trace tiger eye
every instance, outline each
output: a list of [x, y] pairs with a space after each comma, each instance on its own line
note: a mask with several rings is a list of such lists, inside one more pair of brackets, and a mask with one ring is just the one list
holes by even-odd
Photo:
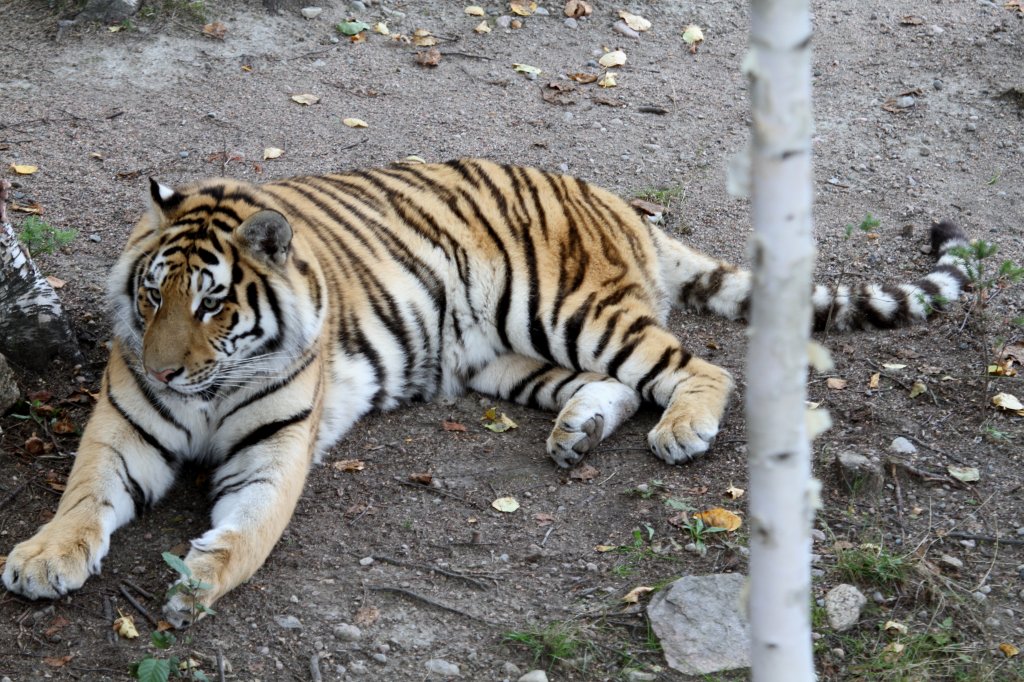
[[201, 302], [202, 307], [207, 311], [211, 311], [216, 310], [220, 306], [220, 302], [218, 299], [211, 297], [204, 297]]

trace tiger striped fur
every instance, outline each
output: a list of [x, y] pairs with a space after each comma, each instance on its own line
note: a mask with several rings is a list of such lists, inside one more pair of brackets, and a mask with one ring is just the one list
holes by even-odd
[[[647, 439], [654, 453], [668, 463], [685, 463], [710, 447], [734, 385], [729, 373], [692, 355], [665, 326], [670, 306], [704, 309], [731, 318], [744, 317], [750, 293], [750, 274], [688, 248], [646, 221], [613, 194], [570, 177], [474, 160], [279, 180], [260, 186], [218, 178], [175, 189], [152, 182], [153, 209], [140, 220], [112, 274], [110, 289], [115, 339], [95, 411], [89, 422], [56, 515], [31, 538], [11, 550], [2, 578], [8, 589], [32, 598], [62, 596], [99, 571], [112, 532], [167, 493], [182, 463], [195, 459], [211, 466], [212, 526], [193, 542], [185, 560], [195, 577], [211, 586], [200, 595], [206, 606], [248, 578], [262, 565], [292, 515], [310, 466], [365, 413], [467, 389], [559, 412], [546, 449], [560, 467], [575, 464], [648, 400], [665, 410]], [[962, 231], [945, 223], [932, 232], [940, 265], [917, 284], [814, 290], [815, 326], [888, 327], [926, 317], [939, 301], [956, 299], [965, 281], [964, 265], [949, 248], [966, 242]], [[179, 626], [188, 623], [191, 604], [180, 592], [164, 608], [169, 621]]]

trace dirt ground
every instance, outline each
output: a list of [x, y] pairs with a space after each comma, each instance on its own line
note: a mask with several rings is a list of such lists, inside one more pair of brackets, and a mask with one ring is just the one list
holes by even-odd
[[[742, 66], [750, 24], [746, 3], [717, 0], [618, 4], [592, 0], [594, 16], [567, 27], [560, 0], [542, 4], [550, 15], [522, 17], [522, 27], [481, 34], [457, 2], [324, 3], [321, 16], [308, 21], [294, 8], [271, 14], [257, 3], [153, 3], [121, 28], [86, 22], [58, 33], [58, 21], [74, 10], [31, 0], [7, 0], [0, 16], [0, 173], [12, 163], [37, 165], [38, 173], [14, 177], [19, 204], [39, 203], [48, 224], [80, 231], [70, 247], [38, 258], [43, 270], [68, 282], [61, 291], [87, 357], [80, 369], [59, 361], [45, 375], [19, 374], [25, 392], [48, 390], [56, 415], [20, 408], [0, 420], [0, 556], [51, 515], [78, 441], [53, 431], [53, 417], [84, 425], [89, 407], [66, 402], [79, 385], [97, 390], [109, 334], [102, 297], [106, 274], [147, 200], [150, 175], [169, 185], [220, 174], [255, 180], [390, 163], [413, 154], [431, 161], [470, 155], [564, 170], [629, 196], [671, 200], [667, 226], [704, 251], [743, 264], [750, 230], [749, 202], [726, 192], [727, 166], [748, 140], [749, 104]], [[684, 679], [666, 667], [641, 611], [620, 601], [636, 585], [660, 586], [681, 575], [746, 570], [746, 530], [709, 536], [706, 556], [682, 549], [691, 539], [678, 525], [679, 508], [746, 507], [723, 493], [732, 484], [745, 489], [744, 329], [739, 325], [693, 314], [673, 320], [686, 344], [735, 373], [738, 399], [710, 456], [678, 469], [658, 462], [643, 446], [656, 414], [644, 411], [587, 459], [591, 469], [574, 477], [548, 462], [543, 445], [553, 415], [498, 403], [519, 425], [505, 434], [482, 429], [480, 416], [494, 401], [477, 394], [364, 419], [313, 472], [290, 527], [261, 572], [225, 598], [171, 653], [191, 651], [214, 680], [218, 651], [230, 664], [229, 680], [307, 680], [315, 653], [324, 679], [422, 680], [429, 658], [454, 662], [465, 680], [502, 680], [542, 666], [553, 680]], [[819, 337], [833, 352], [835, 371], [811, 377], [810, 398], [830, 411], [835, 426], [814, 444], [815, 469], [824, 484], [814, 596], [853, 579], [870, 599], [859, 627], [832, 633], [815, 610], [816, 658], [823, 679], [1022, 679], [1021, 661], [998, 651], [1000, 643], [1024, 647], [1024, 417], [993, 411], [988, 399], [1001, 390], [1024, 398], [1020, 377], [985, 377], [1002, 344], [1022, 341], [1010, 320], [1024, 309], [1021, 288], [996, 289], [985, 311], [959, 303], [924, 328]], [[1024, 263], [1024, 13], [998, 0], [815, 2], [815, 217], [821, 279], [912, 279], [930, 266], [924, 247], [930, 221], [948, 217], [1001, 249], [998, 257]], [[159, 556], [203, 532], [207, 524], [201, 472], [194, 473], [159, 507], [115, 535], [101, 575], [58, 603], [35, 603], [0, 594], [0, 678], [119, 680], [147, 653], [150, 625], [121, 595], [126, 580], [153, 594], [139, 599], [155, 615], [172, 575]], [[836, 478], [832, 460], [843, 450], [884, 458], [898, 435], [918, 449], [887, 470], [879, 493], [847, 490]], [[393, 35], [426, 28], [440, 38], [438, 66], [417, 65], [414, 46], [374, 33], [354, 44], [333, 27], [346, 18], [386, 22]], [[629, 55], [613, 89], [584, 84], [560, 93], [547, 85], [570, 73], [602, 71], [589, 61], [618, 46]], [[896, 561], [907, 575], [889, 582], [868, 570], [841, 570], [855, 551]], [[112, 639], [105, 600], [136, 618], [143, 636], [132, 641]], [[612, 27], [623, 8], [641, 13], [654, 25], [637, 40]], [[691, 22], [702, 27], [706, 41], [691, 55], [680, 35]], [[977, 467], [980, 480], [963, 484], [948, 474], [947, 466]], [[489, 507], [500, 496], [514, 496], [523, 506], [509, 515]], [[52, 446], [41, 456], [28, 455], [25, 442], [35, 432]], [[853, 229], [868, 213], [880, 222], [872, 236]], [[202, 25], [223, 21], [223, 40], [202, 36]], [[512, 69], [515, 62], [543, 69], [535, 81]], [[492, 25], [508, 4], [483, 2]], [[342, 471], [334, 462], [362, 459], [362, 471]], [[416, 487], [409, 475], [430, 472], [432, 487]], [[889, 619], [908, 626], [904, 635], [883, 632]], [[305, 92], [321, 98], [309, 107], [289, 99]], [[829, 377], [847, 380], [845, 390], [829, 388]], [[269, 146], [284, 150], [277, 159], [262, 159]], [[465, 431], [444, 430], [445, 419], [465, 425]], [[348, 117], [363, 119], [366, 129], [343, 125]]]

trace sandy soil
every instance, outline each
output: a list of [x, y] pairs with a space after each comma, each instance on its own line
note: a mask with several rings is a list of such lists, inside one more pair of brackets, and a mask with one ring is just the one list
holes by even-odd
[[[571, 172], [631, 197], [666, 188], [671, 197], [668, 227], [710, 253], [744, 264], [750, 204], [726, 193], [726, 168], [746, 142], [749, 104], [741, 67], [749, 26], [744, 2], [634, 2], [654, 26], [637, 41], [612, 29], [620, 5], [594, 0], [594, 17], [566, 27], [559, 2], [544, 5], [551, 15], [526, 17], [521, 28], [474, 34], [478, 21], [453, 2], [373, 2], [362, 12], [336, 3], [314, 20], [240, 3], [207, 3], [204, 18], [224, 22], [224, 40], [203, 37], [194, 10], [170, 0], [116, 32], [97, 24], [75, 26], [55, 40], [62, 11], [28, 0], [9, 0], [0, 18], [0, 164], [37, 164], [39, 172], [15, 178], [21, 203], [39, 202], [47, 223], [80, 231], [70, 248], [38, 259], [45, 271], [68, 281], [62, 292], [89, 361], [78, 369], [58, 362], [45, 376], [20, 375], [25, 391], [48, 390], [64, 415], [83, 425], [89, 409], [57, 404], [79, 385], [97, 389], [109, 329], [101, 310], [105, 274], [146, 201], [148, 176], [171, 185], [219, 173], [254, 180], [389, 163], [414, 154], [431, 161], [473, 155]], [[582, 481], [553, 467], [542, 449], [552, 415], [499, 404], [520, 426], [500, 435], [481, 429], [480, 416], [492, 400], [473, 395], [365, 419], [313, 473], [290, 528], [261, 572], [218, 604], [218, 615], [192, 629], [192, 645], [210, 676], [218, 650], [230, 663], [234, 680], [310, 679], [309, 656], [319, 654], [324, 679], [425, 680], [427, 659], [445, 658], [469, 680], [517, 679], [510, 668], [548, 667], [504, 635], [562, 624], [586, 645], [549, 671], [553, 680], [612, 680], [635, 668], [674, 680], [635, 608], [624, 611], [619, 598], [636, 585], [662, 584], [680, 575], [745, 570], [745, 532], [711, 538], [706, 557], [688, 552], [667, 497], [695, 508], [745, 506], [722, 496], [729, 484], [746, 487], [744, 416], [734, 409], [710, 457], [681, 469], [662, 465], [642, 447], [656, 414], [642, 413], [587, 459], [597, 475]], [[815, 467], [825, 486], [815, 597], [842, 580], [835, 543], [874, 543], [917, 567], [937, 566], [949, 583], [936, 591], [915, 571], [903, 586], [863, 586], [872, 601], [859, 629], [842, 637], [819, 626], [818, 664], [828, 679], [883, 679], [859, 667], [888, 644], [878, 626], [893, 618], [920, 635], [947, 618], [979, 676], [1018, 680], [1021, 667], [995, 650], [1000, 642], [1023, 646], [1021, 547], [962, 537], [1024, 534], [1024, 419], [991, 411], [987, 399], [998, 390], [1024, 396], [1019, 378], [984, 379], [1001, 341], [1021, 341], [1009, 320], [1023, 309], [1021, 289], [1001, 290], [983, 315], [960, 304], [925, 328], [825, 336], [847, 389], [829, 390], [825, 375], [811, 378], [810, 397], [831, 411], [835, 426], [815, 444]], [[912, 278], [929, 268], [924, 246], [930, 221], [947, 217], [1001, 248], [1000, 256], [1024, 262], [1024, 15], [978, 0], [815, 2], [816, 219], [821, 279]], [[143, 638], [111, 642], [104, 600], [132, 613], [118, 590], [127, 579], [157, 596], [142, 602], [155, 614], [171, 575], [159, 556], [203, 531], [207, 511], [199, 472], [154, 511], [116, 535], [102, 575], [68, 598], [47, 605], [0, 594], [0, 677], [115, 680], [147, 653], [149, 626], [136, 612]], [[52, 435], [54, 449], [43, 457], [28, 456], [24, 443], [33, 431], [51, 437], [40, 424], [10, 416], [0, 418], [0, 555], [51, 514], [77, 444], [74, 435]], [[834, 476], [832, 461], [840, 450], [882, 456], [897, 435], [912, 439], [919, 451], [908, 459], [922, 475], [890, 470], [880, 495], [851, 497]], [[736, 374], [741, 392], [745, 373], [743, 327], [707, 317], [685, 316], [673, 322], [688, 345]], [[425, 27], [441, 38], [439, 66], [419, 66], [412, 46], [373, 33], [362, 43], [338, 41], [334, 24], [349, 17], [386, 22], [394, 34]], [[629, 55], [613, 89], [584, 84], [549, 101], [543, 96], [564, 74], [601, 71], [587, 62], [617, 46]], [[688, 23], [700, 24], [707, 39], [694, 56], [680, 38]], [[977, 466], [981, 480], [962, 485], [945, 474], [948, 465]], [[875, 238], [843, 230], [869, 213], [880, 221]], [[637, 528], [644, 538], [636, 552], [597, 554], [595, 544], [632, 545]], [[515, 514], [499, 514], [488, 503], [511, 494], [523, 504]], [[409, 475], [430, 471], [435, 488], [410, 487]], [[543, 69], [537, 81], [513, 71], [513, 62]], [[359, 621], [362, 637], [348, 642], [340, 625]], [[363, 459], [359, 473], [338, 470], [333, 461]], [[433, 567], [477, 576], [477, 583], [432, 572]], [[446, 611], [393, 590], [409, 591], [459, 611]], [[314, 93], [320, 103], [303, 107], [289, 98]], [[940, 561], [945, 554], [965, 563], [959, 573]], [[929, 392], [912, 400], [908, 390], [919, 380]], [[466, 432], [445, 431], [443, 419], [465, 424]], [[285, 150], [277, 160], [262, 159], [268, 146]], [[925, 679], [942, 679], [948, 669], [927, 668]], [[302, 628], [282, 628], [282, 616], [295, 616]], [[365, 120], [367, 129], [345, 127], [348, 116]], [[912, 106], [890, 106], [899, 97], [913, 97]], [[484, 2], [495, 15], [508, 7]]]

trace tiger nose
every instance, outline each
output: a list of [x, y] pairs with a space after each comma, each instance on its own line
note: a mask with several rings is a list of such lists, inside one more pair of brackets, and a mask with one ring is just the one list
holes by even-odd
[[153, 378], [162, 383], [168, 383], [175, 377], [183, 371], [183, 368], [171, 368], [160, 370], [159, 371], [152, 368], [147, 368], [149, 373]]

